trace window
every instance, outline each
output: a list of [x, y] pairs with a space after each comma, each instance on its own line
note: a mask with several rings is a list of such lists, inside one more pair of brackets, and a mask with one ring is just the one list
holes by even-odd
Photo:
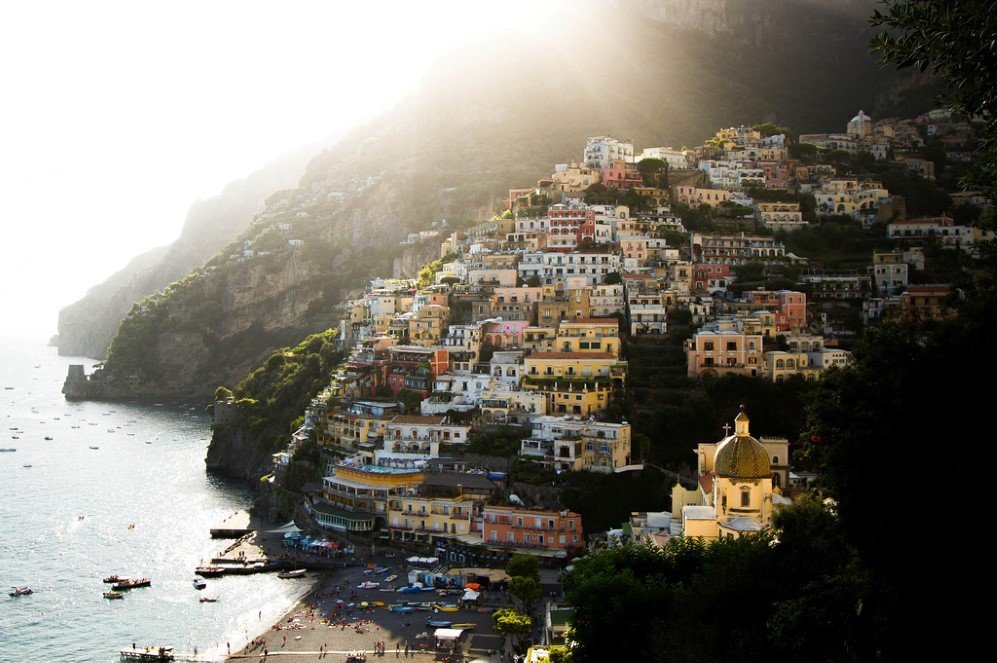
[[749, 488], [741, 488], [741, 507], [744, 508], [750, 507], [751, 501], [751, 494]]
[[712, 351], [714, 350], [714, 346], [713, 342], [708, 342], [704, 343], [704, 350], [707, 351]]

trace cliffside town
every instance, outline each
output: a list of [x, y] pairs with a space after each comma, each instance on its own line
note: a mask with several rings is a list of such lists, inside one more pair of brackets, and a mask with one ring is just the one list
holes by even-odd
[[[936, 184], [972, 157], [974, 123], [938, 110], [911, 120], [873, 120], [860, 111], [841, 134], [803, 135], [796, 141], [771, 124], [724, 129], [693, 150], [654, 146], [637, 153], [630, 142], [605, 136], [588, 138], [577, 162], [559, 164], [533, 186], [510, 190], [501, 215], [456, 232], [444, 222], [399, 240], [404, 245], [439, 241], [435, 257], [413, 278], [374, 277], [364, 293], [340, 306], [340, 325], [330, 331], [344, 357], [320, 393], [315, 394], [286, 446], [274, 452], [256, 449], [240, 474], [262, 469], [267, 485], [292, 488], [316, 526], [423, 545], [463, 561], [519, 553], [566, 558], [586, 546], [582, 517], [553, 500], [511, 493], [509, 459], [494, 451], [501, 446], [542, 477], [581, 472], [615, 475], [645, 468], [625, 405], [634, 369], [627, 357], [634, 348], [653, 353], [681, 343], [681, 378], [695, 384], [732, 375], [759, 381], [805, 385], [850, 362], [849, 348], [865, 327], [891, 315], [929, 320], [951, 317], [956, 287], [938, 277], [957, 277], [993, 239], [991, 199], [982, 192], [944, 192]], [[672, 488], [670, 509], [634, 515], [609, 537], [658, 543], [684, 534], [709, 538], [769, 530], [774, 509], [809, 491], [810, 475], [794, 467], [788, 431], [763, 431], [776, 437], [754, 438], [743, 410], [715, 441], [701, 440], [693, 469]], [[215, 432], [208, 460], [215, 468], [244, 462], [248, 413], [260, 405], [238, 388], [214, 403]], [[908, 215], [915, 203], [885, 186], [886, 177], [913, 192], [931, 189], [947, 214]], [[319, 474], [304, 482], [294, 466], [308, 456]], [[832, 247], [818, 242], [832, 230], [849, 241]], [[943, 148], [941, 159], [928, 159], [927, 145]], [[792, 248], [809, 246], [821, 255], [803, 255]], [[640, 431], [654, 444], [655, 430]]]

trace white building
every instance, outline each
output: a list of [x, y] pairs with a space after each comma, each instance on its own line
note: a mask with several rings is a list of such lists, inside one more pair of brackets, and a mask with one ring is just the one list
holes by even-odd
[[586, 143], [583, 160], [586, 165], [593, 168], [606, 168], [611, 166], [614, 161], [621, 160], [627, 163], [634, 163], [634, 151], [632, 142], [626, 141], [620, 141], [611, 137], [603, 136], [589, 138]]
[[670, 170], [684, 170], [690, 168], [686, 150], [679, 150], [669, 147], [652, 147], [650, 148], [645, 148], [640, 155], [636, 157], [637, 163], [643, 159], [652, 158], [659, 159], [666, 162]]

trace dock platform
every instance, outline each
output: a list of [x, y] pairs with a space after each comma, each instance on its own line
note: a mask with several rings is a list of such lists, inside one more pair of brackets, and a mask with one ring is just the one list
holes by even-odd
[[248, 511], [243, 510], [234, 513], [217, 526], [210, 529], [210, 535], [213, 538], [226, 539], [238, 539], [253, 531], [250, 522], [250, 515]]

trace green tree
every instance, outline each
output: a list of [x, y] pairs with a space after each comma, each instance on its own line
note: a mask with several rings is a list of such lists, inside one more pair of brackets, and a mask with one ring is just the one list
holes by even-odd
[[493, 621], [496, 631], [506, 636], [511, 636], [518, 645], [519, 638], [529, 635], [532, 629], [533, 622], [532, 618], [528, 615], [521, 613], [509, 608], [500, 608], [493, 612]]
[[220, 386], [216, 388], [214, 395], [214, 401], [222, 401], [233, 398], [233, 392], [225, 386]]
[[870, 42], [871, 49], [879, 54], [881, 64], [895, 66], [900, 69], [914, 67], [922, 71], [929, 69], [947, 84], [941, 100], [952, 108], [965, 113], [984, 117], [985, 126], [981, 134], [981, 151], [983, 155], [975, 176], [977, 182], [992, 186], [997, 185], [997, 118], [994, 105], [997, 94], [997, 25], [993, 15], [993, 3], [985, 0], [966, 0], [962, 2], [941, 2], [937, 0], [880, 0], [884, 8], [875, 10], [870, 21], [874, 27], [883, 28]]
[[622, 275], [618, 272], [608, 272], [604, 278], [603, 283], [609, 285], [616, 285], [622, 283]]
[[507, 564], [506, 569], [507, 574], [511, 577], [523, 577], [532, 579], [539, 583], [540, 578], [539, 571], [539, 559], [533, 555], [517, 554], [511, 558]]
[[508, 588], [510, 593], [515, 597], [521, 601], [527, 613], [532, 613], [535, 603], [540, 597], [541, 593], [541, 589], [538, 581], [532, 577], [520, 576], [511, 576], [508, 582]]
[[[895, 515], [869, 507], [882, 497], [882, 467], [895, 477], [932, 476], [955, 448], [946, 442], [984, 440], [992, 435], [986, 414], [991, 406], [988, 391], [971, 388], [966, 382], [965, 367], [974, 366], [988, 376], [996, 363], [987, 353], [980, 357], [978, 350], [997, 343], [997, 300], [984, 279], [959, 307], [959, 318], [939, 323], [906, 321], [884, 324], [869, 330], [862, 344], [855, 348], [854, 365], [823, 377], [808, 404], [803, 453], [797, 459], [818, 472], [825, 492], [835, 500], [845, 536], [870, 574], [870, 591], [864, 603], [867, 618], [879, 621], [880, 646], [894, 661], [915, 657], [925, 641], [911, 641], [911, 632], [931, 634], [932, 624], [945, 619], [964, 624], [969, 634], [978, 615], [966, 601], [965, 590], [973, 585], [976, 570], [984, 563], [985, 549], [975, 546], [910, 546], [910, 529]], [[979, 531], [976, 513], [952, 506], [987, 503], [987, 482], [955, 480], [940, 480], [946, 491], [946, 498], [917, 500], [917, 514], [923, 523], [943, 523], [946, 531]], [[936, 413], [949, 413], [939, 429], [929, 420]], [[976, 464], [983, 456], [971, 457], [961, 462]], [[897, 495], [905, 500], [910, 493], [902, 489]], [[968, 649], [968, 641], [953, 644]]]

